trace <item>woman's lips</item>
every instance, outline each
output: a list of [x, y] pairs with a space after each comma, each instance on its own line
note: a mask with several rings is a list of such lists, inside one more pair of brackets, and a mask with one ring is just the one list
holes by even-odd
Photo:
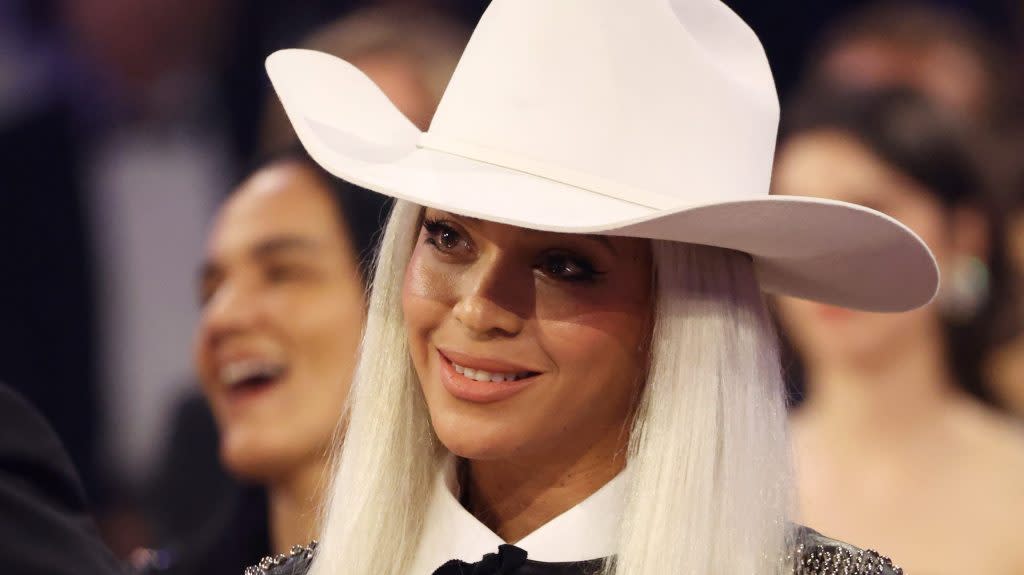
[[[467, 367], [475, 366], [480, 367], [485, 363], [493, 370], [494, 375], [503, 374], [516, 374], [516, 378], [512, 380], [496, 381], [487, 380], [481, 381], [458, 372], [456, 365], [446, 354], [457, 355], [451, 352], [437, 352], [440, 366], [440, 377], [442, 384], [449, 393], [459, 399], [475, 403], [492, 403], [506, 399], [516, 394], [533, 383], [538, 373], [509, 366], [504, 370], [494, 368], [499, 366], [494, 362], [483, 362], [458, 353], [458, 360], [464, 361]], [[459, 363], [460, 369], [463, 364]]]
[[275, 378], [265, 380], [253, 382], [227, 389], [225, 393], [225, 397], [229, 410], [239, 412], [244, 412], [250, 404], [255, 401], [263, 401], [265, 397], [269, 401], [276, 401], [273, 391], [281, 386], [282, 378]]
[[514, 373], [530, 372], [536, 374], [542, 370], [537, 369], [533, 369], [529, 366], [499, 360], [477, 357], [453, 350], [439, 345], [437, 349], [442, 356], [450, 362], [470, 368], [474, 369], [485, 370], [489, 372]]
[[234, 410], [244, 409], [251, 402], [263, 397], [267, 397], [274, 389], [279, 387], [288, 376], [289, 370], [287, 366], [281, 363], [248, 361], [226, 366], [221, 371], [221, 381], [226, 399], [230, 408]]

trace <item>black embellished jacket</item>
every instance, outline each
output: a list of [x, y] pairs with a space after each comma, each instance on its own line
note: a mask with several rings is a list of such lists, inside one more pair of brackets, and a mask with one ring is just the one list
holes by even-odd
[[[871, 550], [862, 550], [847, 544], [828, 538], [806, 527], [800, 527], [797, 533], [796, 543], [792, 553], [793, 575], [902, 575], [902, 570], [889, 559]], [[602, 564], [601, 559], [568, 563], [550, 563], [529, 560], [525, 551], [512, 545], [502, 545], [496, 553], [486, 555], [478, 562], [474, 563], [452, 560], [439, 567], [433, 575], [592, 575], [600, 571]], [[306, 575], [316, 546], [315, 542], [308, 546], [295, 546], [290, 554], [264, 558], [258, 565], [247, 568], [244, 575]]]

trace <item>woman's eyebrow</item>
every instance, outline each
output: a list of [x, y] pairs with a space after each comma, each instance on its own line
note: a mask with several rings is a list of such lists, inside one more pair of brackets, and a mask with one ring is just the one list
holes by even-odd
[[[322, 246], [319, 242], [305, 237], [288, 235], [281, 235], [272, 237], [262, 240], [248, 250], [249, 256], [255, 259], [264, 259], [283, 252], [296, 251], [303, 251], [312, 252], [320, 250]], [[200, 264], [197, 275], [200, 282], [210, 281], [223, 273], [223, 264], [215, 258], [206, 258]]]
[[260, 241], [249, 250], [252, 257], [260, 259], [275, 255], [283, 252], [296, 251], [316, 251], [322, 248], [322, 245], [318, 242], [308, 238], [294, 235], [284, 235], [271, 237]]
[[[323, 247], [321, 243], [305, 237], [289, 235], [282, 235], [268, 238], [259, 242], [249, 249], [249, 256], [256, 260], [265, 259], [284, 252], [296, 251], [303, 252], [312, 252], [319, 251]], [[213, 281], [224, 273], [222, 263], [215, 259], [205, 258], [200, 265], [197, 274], [200, 285], [207, 282]]]

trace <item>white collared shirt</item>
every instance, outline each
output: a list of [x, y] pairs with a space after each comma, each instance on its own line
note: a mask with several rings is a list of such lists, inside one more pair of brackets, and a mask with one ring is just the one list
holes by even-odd
[[[588, 498], [550, 521], [514, 544], [527, 551], [529, 559], [544, 562], [571, 562], [608, 557], [616, 553], [620, 525], [625, 501], [626, 488], [625, 473], [620, 473]], [[455, 461], [452, 457], [441, 469], [435, 479], [422, 533], [409, 575], [430, 575], [448, 560], [457, 559], [471, 563], [479, 561], [486, 553], [496, 553], [499, 546], [506, 542], [477, 519], [460, 504], [458, 497], [459, 490]]]

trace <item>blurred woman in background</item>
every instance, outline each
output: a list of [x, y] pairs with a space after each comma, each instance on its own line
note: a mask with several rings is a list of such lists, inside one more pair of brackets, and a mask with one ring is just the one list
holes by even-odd
[[257, 485], [266, 505], [239, 505], [236, 514], [201, 531], [197, 540], [168, 558], [153, 557], [148, 568], [155, 571], [164, 562], [173, 573], [234, 573], [267, 553], [280, 553], [315, 536], [316, 513], [327, 478], [328, 452], [347, 394], [366, 311], [366, 261], [387, 205], [380, 196], [357, 192], [354, 187], [332, 179], [301, 152], [293, 151], [274, 158], [252, 173], [222, 205], [210, 236], [200, 282], [202, 317], [196, 338], [195, 365], [219, 428], [221, 461], [232, 476]]
[[270, 535], [275, 551], [311, 538], [313, 514], [323, 476], [326, 448], [344, 404], [365, 312], [363, 258], [368, 252], [385, 202], [367, 200], [367, 195], [332, 189], [335, 184], [310, 161], [298, 155], [277, 159], [254, 173], [222, 207], [211, 236], [201, 280], [202, 316], [196, 344], [196, 366], [221, 431], [221, 459], [234, 474], [270, 486]]
[[[858, 6], [825, 30], [806, 67], [807, 82], [843, 90], [875, 90], [887, 87], [908, 87], [983, 132], [988, 142], [972, 142], [972, 146], [984, 145], [990, 149], [979, 155], [979, 163], [985, 171], [997, 175], [994, 196], [1006, 211], [1007, 250], [1012, 274], [1019, 278], [1024, 267], [1020, 248], [1024, 218], [1018, 218], [1021, 193], [1020, 158], [1024, 156], [1024, 132], [1021, 128], [1021, 78], [1005, 42], [962, 9], [930, 3], [883, 0]], [[1014, 289], [1016, 302], [1002, 302], [1002, 317], [998, 319], [999, 341], [989, 349], [985, 362], [986, 384], [1000, 404], [1020, 417], [1024, 415], [1024, 335], [1021, 328], [1024, 311], [1020, 288]]]
[[1007, 285], [998, 221], [983, 204], [985, 180], [972, 160], [969, 141], [955, 122], [921, 98], [903, 90], [866, 94], [808, 94], [792, 112], [776, 165], [774, 192], [853, 202], [882, 211], [906, 224], [930, 246], [942, 270], [943, 283], [933, 304], [907, 314], [885, 315], [856, 312], [789, 298], [778, 299], [780, 319], [803, 361], [807, 397], [792, 415], [801, 519], [811, 527], [900, 558], [909, 573], [1020, 573], [1024, 568], [1024, 549], [1020, 545], [1019, 517], [1024, 507], [1024, 436], [1019, 428], [983, 400], [988, 395], [979, 372], [991, 340], [991, 327], [1005, 300]]

